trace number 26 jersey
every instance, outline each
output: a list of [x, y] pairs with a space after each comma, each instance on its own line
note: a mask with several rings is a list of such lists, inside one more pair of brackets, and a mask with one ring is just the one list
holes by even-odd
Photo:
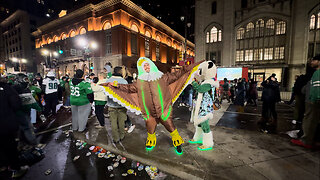
[[70, 97], [70, 104], [73, 105], [80, 106], [85, 105], [89, 103], [90, 103], [87, 97], [87, 94], [93, 93], [90, 83], [83, 81], [82, 80], [79, 84], [75, 85], [72, 83], [72, 79], [69, 83], [70, 83], [70, 88], [71, 92]]
[[49, 78], [47, 78], [43, 80], [43, 85], [47, 86], [45, 88], [45, 94], [49, 94], [54, 93], [58, 91], [58, 87], [60, 83], [59, 82], [57, 79], [52, 80]]

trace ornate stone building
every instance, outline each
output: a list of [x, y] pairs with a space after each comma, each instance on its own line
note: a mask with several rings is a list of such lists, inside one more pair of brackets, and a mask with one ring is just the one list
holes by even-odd
[[[54, 66], [59, 74], [63, 75], [67, 74], [72, 75], [76, 69], [82, 69], [87, 72], [92, 71], [95, 73], [101, 72], [107, 62], [111, 62], [113, 66], [124, 65], [134, 71], [138, 57], [147, 56], [154, 61], [165, 72], [178, 63], [179, 55], [179, 51], [184, 51], [183, 43], [184, 39], [182, 36], [129, 0], [107, 0], [95, 5], [90, 4], [67, 14], [42, 26], [32, 34], [36, 37], [37, 58], [39, 66], [39, 71], [43, 71], [45, 67]], [[187, 46], [187, 54], [194, 57], [194, 44], [188, 41]], [[61, 54], [57, 55], [58, 50]]]
[[320, 9], [320, 2], [316, 0], [216, 0], [196, 0], [196, 23], [195, 28], [196, 60], [207, 59], [215, 59], [219, 65], [224, 66], [249, 67], [249, 75], [256, 80], [260, 82], [267, 78], [274, 72], [277, 76], [278, 80], [285, 88], [290, 89], [293, 85], [295, 76], [304, 73], [307, 60], [311, 57], [320, 52]]

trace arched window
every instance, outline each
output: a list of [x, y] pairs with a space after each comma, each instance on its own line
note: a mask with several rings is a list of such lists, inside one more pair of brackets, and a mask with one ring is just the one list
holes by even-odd
[[67, 36], [64, 32], [61, 36], [61, 40], [65, 40], [67, 37]]
[[254, 25], [251, 21], [247, 26], [246, 28], [246, 32], [247, 36], [245, 37], [249, 38], [252, 38], [253, 37], [254, 29]]
[[151, 33], [149, 31], [145, 31], [145, 36], [149, 38], [151, 38]]
[[239, 40], [240, 39], [244, 39], [244, 34], [245, 32], [244, 28], [239, 28], [237, 31], [237, 39]]
[[256, 31], [255, 36], [258, 37], [263, 36], [263, 31], [264, 33], [263, 29], [264, 31], [264, 21], [261, 19], [260, 19], [256, 22], [256, 26], [255, 33]]
[[316, 18], [315, 15], [312, 15], [310, 19], [310, 29], [315, 29], [315, 22]]
[[277, 23], [276, 32], [277, 35], [284, 34], [286, 33], [286, 23], [283, 21], [281, 21]]
[[72, 30], [69, 35], [69, 37], [74, 37], [76, 34], [74, 30]]
[[156, 41], [160, 42], [160, 40], [161, 40], [159, 35], [156, 36]]
[[209, 43], [210, 41], [210, 33], [208, 31], [206, 34], [206, 43]]
[[167, 44], [170, 48], [171, 46], [171, 40], [168, 39], [167, 42]]
[[139, 30], [137, 26], [138, 25], [132, 24], [131, 26], [131, 30], [136, 31], [134, 32], [139, 32]]
[[218, 32], [218, 41], [221, 41], [222, 39], [222, 31], [220, 29]]
[[317, 16], [317, 28], [320, 28], [320, 11]]
[[269, 19], [266, 24], [266, 34], [267, 36], [274, 35], [274, 27], [275, 23], [273, 19]]
[[110, 22], [106, 22], [106, 24], [105, 22], [102, 29], [105, 30], [110, 29], [112, 27]]
[[217, 42], [218, 39], [217, 34], [218, 36], [218, 31], [216, 27], [215, 26], [211, 29], [210, 34], [211, 36], [210, 41], [211, 42]]
[[86, 29], [83, 27], [82, 27], [79, 32], [80, 35], [86, 34]]
[[54, 36], [53, 39], [54, 42], [56, 42], [60, 39], [56, 36]]

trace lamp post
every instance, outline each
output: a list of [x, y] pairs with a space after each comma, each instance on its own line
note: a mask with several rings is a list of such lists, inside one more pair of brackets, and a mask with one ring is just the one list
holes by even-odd
[[94, 52], [98, 47], [98, 43], [94, 41], [87, 42], [89, 41], [86, 38], [82, 37], [78, 39], [78, 44], [82, 49], [83, 47], [85, 54], [84, 52], [85, 57], [87, 55], [86, 61], [87, 59], [89, 67], [89, 72], [93, 72], [92, 71], [90, 64], [91, 64], [90, 61], [91, 58], [88, 58], [88, 57], [91, 53], [91, 49]]
[[[187, 29], [191, 27], [191, 23], [186, 23], [185, 21], [184, 25], [185, 23], [185, 34], [184, 49], [184, 62], [186, 62], [186, 58], [187, 48]], [[180, 18], [182, 22], [186, 19], [184, 18], [186, 17], [182, 16]]]

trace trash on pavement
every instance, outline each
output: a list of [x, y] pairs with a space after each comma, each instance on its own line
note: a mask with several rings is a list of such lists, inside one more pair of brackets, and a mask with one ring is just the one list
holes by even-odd
[[112, 177], [110, 178], [114, 177], [114, 174], [110, 174], [109, 177]]
[[77, 157], [76, 155], [73, 159], [73, 161], [75, 161], [79, 159], [80, 158], [79, 154]]
[[141, 163], [138, 168], [138, 171], [140, 171], [144, 169], [144, 167]]
[[113, 165], [114, 169], [115, 168], [119, 166], [119, 162], [115, 162]]
[[128, 175], [127, 173], [123, 173], [122, 176], [124, 176], [124, 177]]
[[156, 180], [163, 180], [168, 176], [164, 173], [162, 172], [161, 171], [155, 179]]
[[128, 174], [133, 174], [134, 172], [134, 170], [132, 169], [130, 169], [128, 170], [127, 171]]
[[120, 162], [122, 163], [122, 164], [126, 162], [126, 158], [124, 157], [122, 157]]
[[95, 146], [91, 146], [89, 149], [90, 151], [94, 150]]
[[103, 158], [105, 155], [105, 153], [99, 153], [98, 156], [99, 158]]
[[85, 156], [90, 156], [91, 154], [91, 152], [89, 152], [85, 154], [87, 155]]
[[113, 167], [111, 166], [106, 167], [108, 168], [108, 171], [112, 171], [113, 169]]
[[45, 175], [48, 175], [52, 173], [52, 170], [50, 169], [48, 169], [45, 171]]

